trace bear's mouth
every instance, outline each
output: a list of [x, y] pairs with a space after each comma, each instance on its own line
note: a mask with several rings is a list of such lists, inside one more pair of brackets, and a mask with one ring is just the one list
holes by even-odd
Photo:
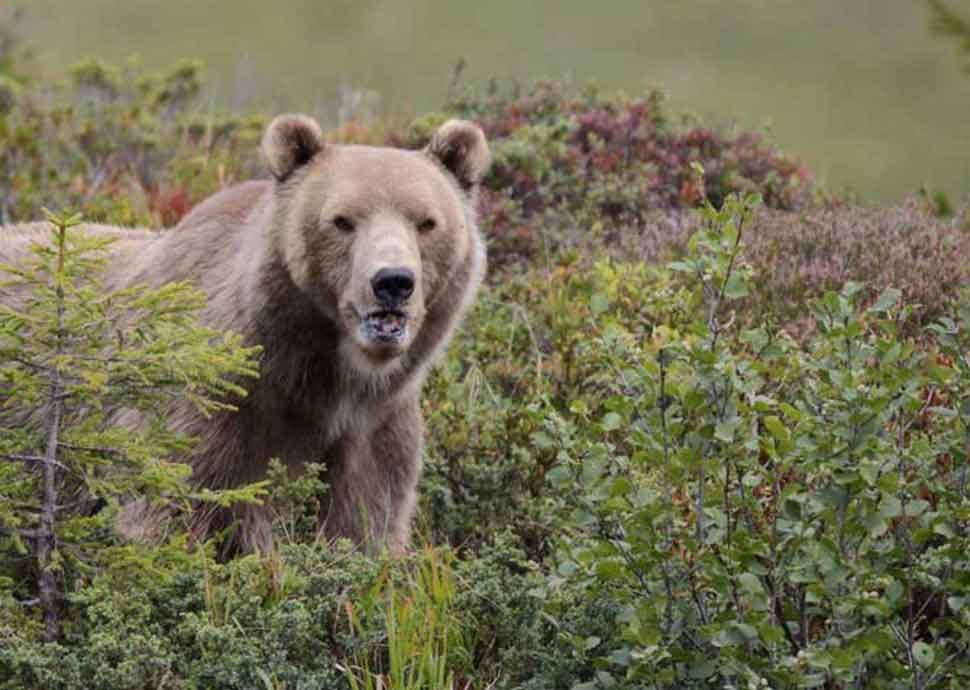
[[370, 312], [363, 318], [361, 325], [362, 336], [373, 342], [389, 344], [396, 344], [403, 340], [407, 333], [407, 315], [401, 311], [397, 310], [382, 309]]

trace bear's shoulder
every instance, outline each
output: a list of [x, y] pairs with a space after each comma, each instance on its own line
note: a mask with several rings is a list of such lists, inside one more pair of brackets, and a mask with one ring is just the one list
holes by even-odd
[[231, 186], [212, 195], [197, 205], [178, 223], [177, 228], [196, 227], [214, 222], [219, 223], [241, 224], [249, 218], [257, 207], [268, 202], [272, 194], [272, 183], [268, 180], [251, 180]]

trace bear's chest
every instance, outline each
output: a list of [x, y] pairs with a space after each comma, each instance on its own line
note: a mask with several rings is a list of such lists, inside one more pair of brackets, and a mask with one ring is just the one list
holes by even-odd
[[381, 416], [381, 405], [362, 396], [346, 392], [321, 390], [315, 395], [307, 395], [288, 399], [270, 391], [251, 396], [251, 404], [247, 413], [240, 416], [241, 432], [248, 440], [248, 455], [257, 462], [278, 458], [290, 467], [310, 462], [325, 461], [332, 450], [349, 437], [367, 437], [378, 423]]

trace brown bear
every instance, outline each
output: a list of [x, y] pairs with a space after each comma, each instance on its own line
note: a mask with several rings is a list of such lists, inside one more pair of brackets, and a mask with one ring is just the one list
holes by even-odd
[[[109, 289], [143, 283], [154, 285], [189, 280], [209, 296], [202, 320], [209, 326], [241, 332], [248, 343], [261, 345], [260, 378], [251, 382], [236, 411], [205, 417], [186, 404], [178, 404], [170, 416], [172, 427], [198, 438], [187, 460], [200, 487], [223, 488], [261, 479], [271, 458], [279, 458], [295, 475], [306, 462], [325, 462], [330, 499], [321, 516], [321, 534], [401, 550], [407, 545], [421, 463], [423, 427], [419, 398], [423, 380], [472, 301], [485, 271], [485, 251], [474, 212], [476, 191], [491, 159], [485, 137], [476, 125], [455, 119], [441, 126], [423, 151], [327, 144], [316, 121], [301, 115], [278, 116], [265, 131], [262, 147], [273, 180], [242, 183], [207, 198], [170, 231], [151, 234], [90, 225], [87, 231], [114, 235], [105, 282]], [[25, 256], [29, 243], [48, 239], [49, 227], [40, 223], [0, 229], [0, 263], [15, 263]], [[242, 547], [263, 550], [271, 544], [268, 507], [246, 506], [235, 513]], [[144, 532], [150, 511], [128, 510], [121, 528], [131, 536]], [[202, 532], [213, 526], [213, 514], [199, 512], [195, 527]], [[17, 297], [0, 289], [0, 300], [13, 302]], [[121, 413], [122, 423], [137, 424], [139, 420]]]

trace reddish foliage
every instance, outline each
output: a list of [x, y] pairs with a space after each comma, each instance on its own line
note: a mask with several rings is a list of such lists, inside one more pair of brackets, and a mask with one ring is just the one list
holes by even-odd
[[[494, 266], [527, 261], [539, 245], [522, 242], [523, 226], [538, 229], [548, 222], [548, 212], [610, 223], [609, 232], [634, 233], [656, 213], [696, 207], [708, 199], [717, 206], [731, 192], [760, 191], [769, 207], [789, 210], [807, 207], [812, 201], [814, 186], [807, 168], [767, 145], [757, 133], [726, 135], [701, 126], [684, 127], [671, 124], [656, 91], [638, 99], [587, 97], [570, 97], [554, 84], [541, 83], [528, 93], [514, 97], [453, 103], [447, 114], [476, 120], [482, 127], [497, 155], [482, 198], [482, 216], [488, 224]], [[494, 216], [489, 213], [497, 203], [493, 196], [514, 202], [519, 213]], [[423, 146], [430, 131], [410, 138], [391, 134], [388, 143]], [[703, 179], [699, 179], [691, 164], [703, 165]], [[515, 155], [504, 154], [510, 145]]]
[[[747, 323], [759, 323], [770, 317], [777, 318], [790, 334], [800, 338], [811, 334], [816, 327], [807, 307], [808, 301], [830, 290], [837, 291], [848, 281], [858, 281], [877, 291], [891, 286], [901, 290], [903, 303], [917, 306], [907, 326], [914, 330], [943, 315], [962, 287], [970, 284], [970, 235], [955, 221], [940, 220], [914, 199], [898, 207], [872, 208], [839, 204], [797, 212], [762, 209], [744, 235], [744, 260], [753, 267], [757, 283], [754, 294], [738, 309]], [[678, 211], [651, 216], [642, 226], [619, 238], [609, 247], [614, 256], [661, 262], [682, 252], [698, 221], [694, 215]]]
[[149, 207], [153, 215], [158, 218], [160, 224], [164, 227], [174, 226], [190, 211], [194, 204], [187, 189], [183, 186], [177, 186], [164, 184], [152, 187], [149, 192]]
[[[700, 163], [704, 168], [708, 198], [717, 206], [727, 193], [755, 189], [761, 191], [768, 206], [781, 209], [799, 209], [809, 203], [813, 187], [811, 175], [804, 166], [767, 145], [759, 134], [749, 132], [730, 137], [705, 127], [695, 127], [682, 131], [669, 123], [658, 93], [649, 93], [645, 98], [634, 101], [566, 98], [552, 85], [538, 85], [535, 93], [507, 102], [494, 103], [476, 117], [495, 147], [525, 126], [540, 125], [563, 126], [565, 151], [550, 162], [555, 170], [580, 184], [571, 193], [583, 197], [583, 182], [594, 183], [587, 172], [641, 174], [645, 164], [655, 167], [657, 173], [645, 197], [637, 201], [640, 210], [682, 208], [685, 204], [679, 192], [684, 179], [692, 176], [690, 163]], [[530, 179], [532, 189], [541, 188], [546, 180]], [[507, 171], [498, 170], [494, 176], [505, 180]], [[698, 199], [685, 205], [697, 205]]]
[[764, 211], [747, 237], [747, 258], [754, 267], [765, 293], [761, 312], [780, 310], [799, 325], [796, 331], [812, 330], [811, 318], [795, 313], [795, 306], [828, 290], [837, 290], [849, 279], [862, 282], [873, 288], [896, 287], [902, 291], [904, 303], [920, 305], [913, 325], [920, 325], [942, 314], [961, 286], [970, 284], [970, 235], [960, 230], [957, 225], [934, 217], [913, 200], [901, 206], [872, 209], [839, 205], [799, 214]]

